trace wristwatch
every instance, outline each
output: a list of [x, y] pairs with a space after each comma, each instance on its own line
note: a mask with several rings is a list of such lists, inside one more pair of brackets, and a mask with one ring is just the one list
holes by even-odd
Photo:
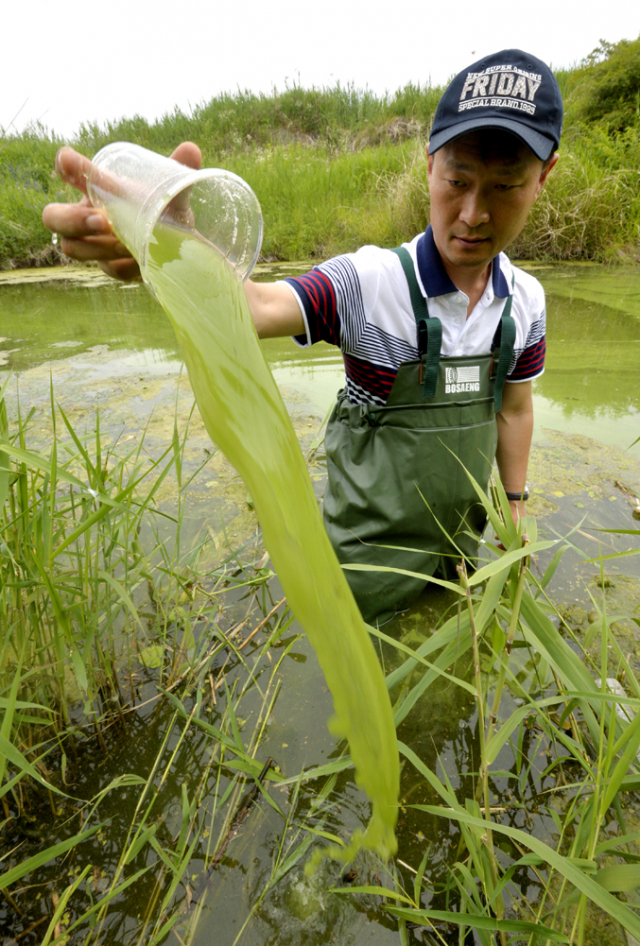
[[513, 492], [505, 491], [507, 499], [510, 501], [528, 501], [530, 493], [528, 485], [525, 485], [522, 492]]

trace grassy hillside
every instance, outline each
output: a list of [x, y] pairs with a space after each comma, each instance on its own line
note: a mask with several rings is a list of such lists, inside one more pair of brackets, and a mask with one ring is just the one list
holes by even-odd
[[[105, 127], [84, 124], [70, 143], [89, 156], [111, 141], [128, 140], [168, 155], [181, 140], [193, 140], [202, 148], [205, 165], [228, 168], [246, 179], [260, 199], [265, 219], [264, 258], [273, 259], [321, 258], [371, 242], [392, 246], [423, 228], [429, 213], [425, 152], [428, 131], [442, 88], [409, 85], [386, 98], [340, 84], [326, 89], [289, 88], [268, 96], [242, 92], [219, 95], [187, 116], [178, 109], [153, 123], [139, 117], [110, 122]], [[640, 161], [639, 112], [640, 40], [612, 45], [604, 43], [575, 69], [557, 72], [565, 100], [566, 116], [560, 162], [512, 252], [515, 257], [554, 259], [640, 259]], [[0, 266], [54, 262], [57, 254], [39, 218], [48, 201], [74, 199], [53, 173], [54, 155], [63, 140], [40, 126], [20, 136], [0, 135]]]

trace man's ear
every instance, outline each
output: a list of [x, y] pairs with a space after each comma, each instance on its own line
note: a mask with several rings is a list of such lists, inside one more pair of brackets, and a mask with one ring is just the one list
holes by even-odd
[[432, 172], [434, 159], [433, 155], [429, 154], [428, 147], [427, 145], [427, 167], [428, 179], [430, 179]]
[[552, 157], [543, 167], [540, 176], [536, 193], [536, 197], [538, 196], [545, 184], [548, 176], [557, 163], [559, 158], [559, 156], [556, 152]]

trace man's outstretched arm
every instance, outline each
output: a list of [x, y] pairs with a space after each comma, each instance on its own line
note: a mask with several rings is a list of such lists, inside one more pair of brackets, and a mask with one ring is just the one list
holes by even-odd
[[[497, 416], [498, 439], [496, 457], [498, 467], [502, 483], [507, 492], [522, 493], [525, 486], [533, 428], [532, 381], [515, 383], [506, 382], [503, 392], [502, 407]], [[510, 507], [515, 522], [526, 513], [524, 502], [512, 501]]]

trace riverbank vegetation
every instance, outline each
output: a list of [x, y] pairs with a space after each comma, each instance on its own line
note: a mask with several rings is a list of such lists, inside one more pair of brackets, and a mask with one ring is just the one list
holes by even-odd
[[[87, 122], [69, 143], [37, 126], [19, 136], [0, 130], [0, 266], [54, 263], [60, 256], [40, 218], [43, 206], [49, 201], [75, 199], [71, 191], [60, 184], [53, 170], [55, 152], [66, 142], [90, 156], [110, 141], [128, 140], [168, 155], [181, 140], [193, 140], [202, 148], [205, 165], [228, 168], [246, 179], [260, 199], [265, 219], [264, 258], [271, 260], [314, 259], [354, 249], [368, 242], [393, 246], [423, 229], [429, 213], [425, 151], [431, 120], [442, 88], [412, 84], [385, 97], [339, 84], [329, 89], [305, 89], [294, 86], [267, 96], [243, 92], [219, 95], [186, 115], [177, 109], [152, 123], [138, 116], [110, 122], [104, 127]], [[612, 45], [604, 42], [577, 67], [556, 72], [565, 100], [565, 122], [560, 161], [513, 250], [514, 258], [593, 260], [640, 260], [640, 128], [639, 108], [640, 39]]]
[[[187, 427], [175, 435], [162, 456], [151, 459], [143, 432], [120, 443], [102, 435], [97, 415], [90, 433], [77, 434], [52, 396], [49, 418], [39, 414], [37, 439], [42, 440], [42, 421], [52, 434], [49, 448], [32, 448], [35, 410], [10, 417], [0, 389], [0, 782], [2, 855], [0, 929], [4, 943], [49, 944], [99, 942], [106, 929], [113, 943], [133, 916], [139, 943], [161, 942], [183, 911], [169, 910], [186, 870], [215, 853], [228, 835], [246, 782], [264, 767], [255, 760], [275, 695], [280, 662], [297, 638], [278, 643], [291, 622], [282, 602], [271, 602], [266, 584], [273, 573], [257, 560], [255, 547], [210, 556], [216, 540], [207, 529], [185, 548], [180, 534], [186, 496], [192, 481], [209, 462], [210, 454], [188, 476], [182, 466]], [[164, 824], [168, 811], [162, 788], [171, 808], [182, 798], [175, 841]], [[168, 476], [176, 482], [170, 511], [164, 511], [158, 496]], [[259, 672], [246, 672], [269, 648], [277, 657]], [[239, 731], [236, 716], [245, 706], [255, 728]], [[233, 695], [219, 719], [214, 707], [226, 704], [230, 691]], [[236, 607], [224, 606], [231, 593]]]

